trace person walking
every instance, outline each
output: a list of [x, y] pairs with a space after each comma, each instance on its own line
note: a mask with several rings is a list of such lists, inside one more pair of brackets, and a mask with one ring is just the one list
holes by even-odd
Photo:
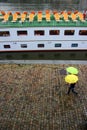
[[71, 92], [77, 95], [78, 93], [74, 90], [76, 86], [76, 84], [78, 80], [78, 76], [77, 76], [74, 74], [68, 74], [70, 75], [66, 75], [65, 78], [65, 82], [69, 83], [70, 85], [68, 89], [67, 95], [68, 94], [69, 96], [70, 92], [71, 91], [73, 91]]
[[77, 95], [78, 93], [73, 89], [76, 87], [76, 83], [71, 83], [68, 90], [67, 94], [69, 95], [70, 94], [70, 90], [71, 91], [75, 94]]

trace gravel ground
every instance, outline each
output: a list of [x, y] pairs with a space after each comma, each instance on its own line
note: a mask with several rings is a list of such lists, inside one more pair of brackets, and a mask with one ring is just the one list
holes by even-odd
[[[56, 65], [32, 64], [28, 65], [18, 64], [20, 65], [14, 64], [2, 64], [4, 65], [0, 65], [0, 130], [87, 130], [87, 115], [86, 117], [87, 108], [87, 65], [72, 65], [66, 64]], [[68, 89], [68, 84], [65, 83], [64, 78], [66, 74], [65, 69], [69, 66], [73, 66], [79, 69], [79, 80], [76, 87], [76, 91], [78, 92], [78, 95], [74, 95], [73, 93], [70, 93], [70, 95], [66, 95], [66, 93]]]

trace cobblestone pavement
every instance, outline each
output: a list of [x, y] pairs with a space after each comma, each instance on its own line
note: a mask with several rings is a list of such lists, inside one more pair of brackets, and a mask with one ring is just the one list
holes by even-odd
[[76, 90], [79, 94], [77, 96], [71, 93], [69, 94], [71, 95], [66, 95], [66, 93], [68, 89], [68, 84], [65, 83], [64, 78], [66, 74], [65, 71], [65, 67], [72, 66], [68, 64], [66, 65], [43, 65], [38, 64], [34, 65], [23, 65], [21, 64], [17, 65], [15, 64], [11, 65], [3, 64], [5, 65], [0, 65], [0, 130], [87, 130], [87, 119], [86, 115], [87, 109], [87, 73], [87, 65], [72, 65], [73, 66], [79, 69], [79, 80], [77, 84]]

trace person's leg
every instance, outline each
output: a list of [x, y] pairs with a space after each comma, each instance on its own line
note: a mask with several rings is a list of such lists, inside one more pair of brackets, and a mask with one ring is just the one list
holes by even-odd
[[69, 94], [71, 89], [70, 86], [67, 93], [68, 94]]
[[72, 92], [75, 94], [79, 94], [78, 93], [74, 91], [74, 88], [72, 88]]

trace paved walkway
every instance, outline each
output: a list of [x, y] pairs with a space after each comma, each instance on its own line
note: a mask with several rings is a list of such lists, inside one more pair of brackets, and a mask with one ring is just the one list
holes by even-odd
[[79, 81], [75, 90], [79, 93], [78, 96], [72, 94], [71, 92], [69, 96], [66, 93], [68, 89], [68, 84], [66, 84], [64, 80], [65, 74], [65, 68], [69, 66], [69, 64], [62, 64], [58, 65], [48, 64], [44, 65], [36, 64], [25, 65], [21, 64], [3, 64], [5, 65], [0, 65], [0, 130], [87, 130], [87, 115], [86, 117], [87, 108], [87, 65], [72, 65], [75, 67], [79, 69]]
[[0, 60], [0, 64], [87, 64], [87, 61], [85, 60]]

